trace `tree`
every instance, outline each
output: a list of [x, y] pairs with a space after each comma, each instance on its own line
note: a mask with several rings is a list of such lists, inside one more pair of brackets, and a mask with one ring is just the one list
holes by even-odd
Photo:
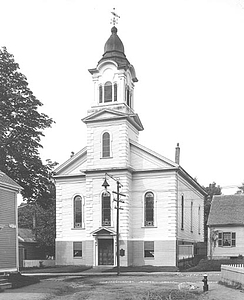
[[8, 175], [24, 188], [22, 192], [23, 199], [29, 202], [42, 201], [50, 197], [50, 187], [51, 181], [50, 174], [53, 168], [57, 164], [50, 161], [45, 164], [43, 164], [39, 154], [40, 142], [44, 129], [51, 127], [53, 120], [43, 113], [39, 113], [37, 109], [43, 105], [33, 94], [29, 88], [26, 77], [18, 71], [19, 66], [15, 61], [13, 55], [9, 53], [5, 47], [0, 48], [0, 143], [0, 169]]
[[238, 187], [238, 192], [237, 190], [236, 194], [244, 194], [244, 182], [241, 184], [243, 185]]
[[23, 204], [19, 206], [18, 213], [18, 224], [19, 228], [25, 228], [32, 229], [36, 237], [37, 242], [39, 243], [39, 247], [41, 247], [43, 253], [47, 256], [55, 256], [55, 232], [56, 222], [55, 216], [56, 212], [55, 207], [55, 200], [49, 202], [48, 208], [44, 208], [37, 204], [31, 203], [33, 204]]
[[206, 187], [205, 188], [205, 189], [208, 194], [204, 201], [204, 238], [205, 242], [207, 242], [208, 236], [207, 223], [210, 210], [211, 206], [211, 203], [214, 195], [221, 195], [221, 188], [218, 184], [218, 187], [215, 182], [212, 183], [208, 185], [210, 186]]

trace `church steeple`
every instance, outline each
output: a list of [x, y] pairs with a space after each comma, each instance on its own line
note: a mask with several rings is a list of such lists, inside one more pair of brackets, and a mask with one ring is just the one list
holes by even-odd
[[[104, 53], [102, 57], [98, 62], [97, 67], [93, 69], [89, 69], [89, 71], [92, 75], [94, 86], [94, 97], [90, 112], [93, 112], [104, 108], [104, 106], [127, 113], [134, 113], [134, 83], [138, 81], [136, 75], [134, 67], [130, 63], [125, 54], [124, 46], [117, 33], [118, 32], [117, 28], [113, 26], [111, 30], [111, 34], [104, 46]], [[112, 24], [115, 25], [114, 19]]]

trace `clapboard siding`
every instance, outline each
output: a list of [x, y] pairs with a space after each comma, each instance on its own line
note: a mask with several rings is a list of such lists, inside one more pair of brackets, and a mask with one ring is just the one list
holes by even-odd
[[[211, 252], [209, 248], [208, 250], [208, 256], [212, 256], [214, 258], [219, 258], [224, 257], [228, 258], [232, 256], [235, 257], [242, 255], [244, 256], [244, 226], [215, 226], [217, 227], [211, 226], [211, 230], [215, 231], [228, 232], [235, 232], [236, 234], [236, 246], [234, 247], [219, 247], [218, 244], [218, 240], [209, 242], [209, 247], [211, 246], [212, 247]], [[209, 235], [210, 237], [210, 232]]]
[[[129, 162], [128, 163], [129, 143], [129, 136], [136, 140], [136, 134], [132, 131], [128, 125], [128, 121], [123, 120], [121, 121], [104, 122], [103, 125], [95, 123], [88, 124], [87, 145], [87, 169], [111, 168], [120, 167], [127, 167]], [[102, 158], [102, 134], [106, 131], [110, 133], [111, 143], [111, 158]]]
[[5, 189], [0, 189], [0, 228], [1, 226], [0, 233], [0, 269], [9, 269], [7, 268], [13, 269], [13, 268], [17, 269], [18, 265], [17, 258], [17, 232], [16, 225], [17, 227], [16, 212], [16, 192]]
[[[71, 241], [67, 240], [63, 241], [56, 241], [56, 265], [93, 265], [93, 261], [94, 243], [93, 241], [88, 241], [80, 239], [76, 239], [78, 240]], [[73, 242], [75, 241], [82, 241], [82, 256], [81, 258], [73, 257]]]
[[[178, 227], [178, 236], [179, 240], [189, 241], [196, 242], [203, 242], [204, 238], [204, 196], [199, 193], [196, 189], [185, 180], [179, 176], [179, 183], [178, 190], [179, 188], [178, 203], [178, 214], [179, 218]], [[181, 227], [182, 213], [181, 200], [182, 194], [184, 197], [184, 227], [182, 231]], [[200, 221], [198, 212], [200, 206]], [[192, 206], [192, 218], [191, 215], [191, 204]], [[199, 222], [200, 224], [200, 230], [199, 227]]]
[[[140, 238], [144, 237], [146, 239], [150, 237], [156, 239], [157, 239], [159, 234], [161, 238], [170, 239], [170, 238], [175, 239], [176, 237], [176, 215], [177, 211], [176, 206], [176, 177], [174, 172], [168, 172], [170, 173], [154, 174], [143, 174], [133, 175], [133, 188], [132, 201], [133, 220], [132, 225], [133, 229], [133, 238]], [[155, 196], [155, 227], [144, 227], [143, 221], [144, 219], [144, 196], [147, 191], [152, 191]]]

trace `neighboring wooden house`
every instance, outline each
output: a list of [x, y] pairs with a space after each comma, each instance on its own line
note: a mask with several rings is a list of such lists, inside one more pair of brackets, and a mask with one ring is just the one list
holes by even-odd
[[18, 252], [18, 233], [17, 235], [18, 227], [17, 202], [17, 193], [22, 189], [19, 185], [4, 173], [0, 171], [0, 273], [4, 272], [8, 272], [17, 271], [19, 267]]
[[[120, 190], [127, 197], [121, 197], [124, 202], [120, 204], [120, 234], [121, 266], [136, 265], [177, 266], [179, 259], [194, 255], [198, 243], [204, 241], [204, 231], [203, 220], [205, 191], [179, 164], [180, 149], [177, 145], [175, 162], [166, 158], [143, 146], [138, 143], [139, 132], [143, 130], [143, 126], [138, 115], [134, 112], [134, 87], [137, 80], [134, 68], [127, 59], [124, 53], [124, 47], [117, 34], [117, 29], [113, 26], [111, 35], [105, 45], [104, 54], [96, 68], [89, 70], [93, 77], [94, 85], [94, 97], [91, 107], [83, 121], [87, 126], [87, 146], [57, 168], [55, 176], [56, 190], [56, 264], [61, 265], [78, 264], [95, 266], [100, 265], [116, 265], [116, 212], [113, 191], [116, 191], [116, 183], [110, 176], [122, 183]], [[106, 178], [109, 184], [106, 193], [102, 186], [106, 173], [110, 174]], [[160, 138], [161, 133], [155, 128], [155, 138]]]
[[217, 195], [213, 197], [213, 198], [209, 215], [208, 222], [209, 231], [208, 256], [211, 258], [228, 258], [237, 257], [241, 255], [244, 256], [244, 195]]
[[36, 240], [35, 234], [34, 234], [33, 230], [24, 228], [19, 228], [18, 231], [19, 251], [19, 266], [23, 268], [23, 260], [39, 260], [45, 259], [45, 253], [40, 249], [39, 244]]

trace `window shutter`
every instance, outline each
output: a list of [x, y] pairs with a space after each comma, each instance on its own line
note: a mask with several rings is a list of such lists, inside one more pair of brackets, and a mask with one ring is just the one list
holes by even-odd
[[234, 232], [232, 232], [231, 239], [231, 246], [234, 247], [236, 246], [236, 233]]
[[221, 247], [223, 246], [223, 234], [224, 233], [220, 232], [218, 234], [218, 246]]

